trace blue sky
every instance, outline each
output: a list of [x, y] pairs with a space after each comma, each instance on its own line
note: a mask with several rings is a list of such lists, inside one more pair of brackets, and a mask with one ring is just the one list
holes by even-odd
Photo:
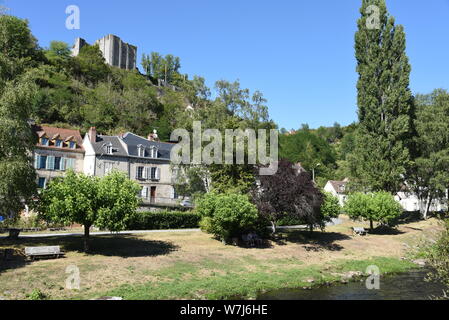
[[[181, 58], [183, 73], [205, 77], [210, 88], [219, 79], [233, 80], [239, 79], [243, 87], [262, 91], [268, 100], [270, 115], [280, 126], [288, 129], [299, 128], [302, 123], [308, 123], [312, 128], [337, 122], [346, 125], [356, 120], [356, 80], [354, 49], [354, 36], [361, 0], [280, 0], [276, 1], [254, 0], [173, 0], [169, 1], [137, 0], [120, 1], [92, 0], [3, 0], [4, 4], [11, 9], [11, 14], [28, 19], [33, 33], [39, 40], [41, 46], [46, 47], [52, 39], [72, 43], [78, 35], [90, 42], [110, 33], [120, 36], [124, 41], [138, 46], [138, 63], [142, 54], [156, 51], [164, 54], [171, 53]], [[407, 51], [412, 65], [411, 88], [414, 93], [427, 93], [436, 88], [449, 88], [449, 0], [386, 0], [389, 10], [399, 24], [404, 25], [407, 35]], [[81, 30], [69, 30], [65, 29], [66, 7], [73, 4], [79, 6], [81, 13]]]

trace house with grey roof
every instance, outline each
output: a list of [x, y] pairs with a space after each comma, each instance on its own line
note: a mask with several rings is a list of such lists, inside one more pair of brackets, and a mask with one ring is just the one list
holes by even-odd
[[85, 137], [83, 145], [85, 150], [84, 167], [84, 171], [87, 175], [103, 177], [113, 171], [111, 170], [117, 170], [126, 173], [129, 178], [139, 183], [142, 188], [140, 195], [145, 206], [164, 205], [174, 205], [178, 204], [178, 198], [175, 192], [172, 176], [172, 169], [170, 163], [171, 148], [175, 145], [170, 143], [165, 143], [158, 141], [156, 132], [149, 135], [147, 139], [129, 132], [119, 136], [111, 136], [99, 135], [95, 128], [91, 128]]

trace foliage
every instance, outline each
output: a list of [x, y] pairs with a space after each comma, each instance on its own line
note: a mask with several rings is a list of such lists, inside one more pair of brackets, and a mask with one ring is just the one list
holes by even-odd
[[186, 212], [174, 211], [172, 212], [139, 212], [134, 215], [132, 219], [128, 222], [127, 227], [128, 230], [157, 230], [180, 229], [198, 228], [200, 221], [201, 217], [197, 214], [192, 212]]
[[32, 128], [28, 122], [30, 118], [30, 106], [36, 94], [36, 87], [29, 72], [25, 72], [23, 67], [32, 65], [32, 61], [37, 58], [37, 43], [29, 31], [27, 22], [10, 16], [0, 16], [0, 215], [7, 217], [14, 217], [32, 197], [36, 190], [35, 173], [30, 155], [34, 147], [35, 139]]
[[[395, 194], [400, 188], [406, 171], [410, 164], [410, 159], [412, 148], [414, 110], [412, 95], [409, 86], [410, 67], [406, 51], [406, 45], [404, 27], [395, 24], [394, 18], [388, 15], [385, 0], [364, 0], [360, 11], [361, 17], [358, 22], [358, 30], [355, 37], [355, 42], [357, 65], [359, 76], [357, 87], [358, 91], [358, 106], [359, 126], [356, 137], [356, 144], [355, 151], [350, 158], [352, 175], [357, 181], [363, 191], [378, 191], [385, 190]], [[368, 28], [367, 23], [371, 13], [366, 9], [371, 5], [376, 5], [380, 11], [379, 28]]]
[[324, 192], [324, 199], [323, 203], [321, 207], [321, 212], [323, 216], [326, 220], [328, 222], [332, 220], [334, 218], [338, 218], [341, 212], [341, 208], [340, 204], [339, 199], [332, 194], [328, 192]]
[[416, 139], [417, 155], [412, 166], [409, 171], [408, 178], [409, 185], [413, 191], [417, 194], [421, 204], [420, 209], [422, 216], [426, 219], [432, 199], [446, 199], [446, 191], [449, 185], [449, 172], [447, 169], [449, 166], [449, 93], [445, 90], [439, 89], [428, 95], [418, 95], [416, 98], [417, 112], [416, 127], [417, 135]]
[[200, 225], [204, 231], [210, 233], [223, 240], [228, 241], [234, 237], [238, 237], [245, 232], [255, 229], [258, 224], [259, 217], [257, 209], [249, 200], [247, 196], [238, 194], [223, 194], [209, 193], [198, 201], [196, 211], [202, 218]]
[[315, 186], [309, 174], [303, 172], [299, 173], [292, 163], [283, 159], [278, 164], [278, 169], [276, 174], [268, 176], [260, 176], [258, 185], [251, 192], [253, 201], [263, 216], [272, 223], [274, 233], [276, 230], [276, 226], [279, 220], [287, 216], [294, 217], [308, 225], [312, 229], [316, 227], [324, 228], [325, 220], [320, 210], [323, 200], [323, 196], [319, 189]]
[[428, 261], [431, 266], [435, 271], [430, 274], [430, 279], [444, 283], [449, 289], [449, 220], [445, 220], [445, 228], [437, 242], [426, 251], [426, 257]]
[[280, 158], [289, 160], [290, 162], [297, 163], [299, 162], [303, 168], [310, 172], [314, 169], [317, 176], [321, 177], [320, 185], [323, 185], [329, 180], [333, 178], [333, 172], [336, 166], [336, 155], [334, 150], [330, 144], [316, 133], [308, 129], [302, 129], [291, 135], [280, 135]]
[[48, 295], [47, 295], [38, 289], [34, 289], [31, 294], [27, 295], [28, 300], [45, 300], [49, 299]]
[[344, 207], [344, 211], [348, 214], [351, 219], [355, 220], [362, 219], [370, 221], [371, 229], [373, 229], [373, 222], [377, 222], [383, 225], [391, 226], [394, 225], [396, 219], [402, 214], [403, 210], [400, 204], [396, 201], [392, 195], [386, 192], [368, 193], [355, 192], [355, 193], [349, 195]]
[[131, 181], [122, 173], [114, 172], [105, 177], [101, 178], [86, 176], [83, 174], [77, 174], [72, 171], [68, 171], [65, 178], [61, 178], [51, 181], [48, 187], [42, 191], [37, 208], [41, 218], [47, 221], [66, 224], [71, 224], [75, 223], [83, 225], [85, 229], [85, 249], [88, 250], [89, 228], [94, 225], [113, 231], [119, 231], [125, 229], [127, 223], [135, 212], [139, 203], [137, 197], [140, 188], [137, 183]]
[[171, 83], [176, 75], [179, 74], [179, 70], [181, 67], [180, 58], [169, 54], [164, 57], [160, 54], [156, 52], [153, 52], [149, 55], [144, 54], [142, 58], [142, 65], [147, 75], [148, 76], [156, 80], [167, 80], [168, 83]]

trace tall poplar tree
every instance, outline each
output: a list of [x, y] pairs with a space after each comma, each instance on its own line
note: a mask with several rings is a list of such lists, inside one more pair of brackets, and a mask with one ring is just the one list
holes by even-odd
[[37, 43], [29, 30], [27, 22], [14, 17], [3, 15], [0, 19], [0, 216], [13, 217], [24, 207], [25, 201], [30, 199], [35, 192], [36, 188], [35, 171], [32, 165], [32, 152], [36, 138], [28, 121], [30, 116], [30, 108], [36, 92], [36, 86], [30, 73], [25, 70], [39, 54]]
[[358, 30], [355, 36], [355, 48], [359, 78], [357, 86], [358, 92], [358, 113], [360, 125], [357, 133], [355, 150], [350, 160], [352, 174], [356, 183], [365, 191], [379, 191], [384, 190], [393, 193], [397, 192], [402, 184], [409, 165], [413, 147], [411, 142], [414, 134], [413, 121], [415, 114], [412, 95], [409, 86], [409, 80], [411, 69], [406, 52], [406, 39], [404, 29], [401, 25], [395, 25], [395, 19], [388, 14], [384, 0], [362, 0], [361, 17], [358, 21]]

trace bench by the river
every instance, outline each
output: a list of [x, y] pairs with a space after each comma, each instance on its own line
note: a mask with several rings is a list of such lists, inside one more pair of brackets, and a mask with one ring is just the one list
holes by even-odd
[[367, 235], [367, 231], [362, 227], [353, 227], [352, 230], [353, 228], [353, 232], [355, 235], [359, 235], [362, 236]]
[[25, 255], [33, 260], [37, 258], [39, 259], [42, 258], [59, 258], [64, 256], [65, 254], [66, 253], [62, 252], [59, 246], [49, 246], [45, 247], [26, 247], [25, 250]]

